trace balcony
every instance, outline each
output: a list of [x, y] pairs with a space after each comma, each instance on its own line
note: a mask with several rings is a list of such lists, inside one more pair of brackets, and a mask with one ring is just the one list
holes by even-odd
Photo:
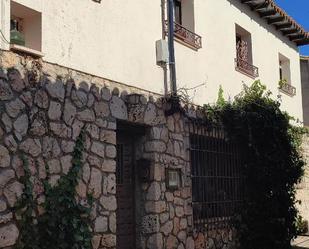
[[[202, 48], [202, 37], [198, 35], [179, 24], [178, 23], [174, 22], [174, 36], [176, 39], [176, 40], [185, 45], [193, 49], [198, 50], [198, 49]], [[168, 23], [166, 20], [166, 34], [168, 31]]]
[[296, 88], [293, 86], [287, 83], [285, 84], [283, 84], [279, 86], [279, 89], [286, 94], [290, 96], [295, 96], [296, 94]]
[[243, 73], [252, 78], [256, 78], [259, 77], [259, 70], [257, 66], [252, 65], [248, 62], [239, 58], [235, 58], [235, 69], [240, 72]]

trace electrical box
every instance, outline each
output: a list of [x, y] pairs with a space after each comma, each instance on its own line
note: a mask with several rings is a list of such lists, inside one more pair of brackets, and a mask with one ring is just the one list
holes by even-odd
[[156, 41], [156, 60], [158, 65], [161, 65], [169, 62], [169, 57], [168, 44], [166, 40], [161, 39], [161, 40]]

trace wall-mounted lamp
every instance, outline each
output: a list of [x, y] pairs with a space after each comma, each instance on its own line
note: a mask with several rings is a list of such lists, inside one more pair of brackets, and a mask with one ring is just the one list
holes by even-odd
[[175, 190], [179, 189], [181, 186], [181, 170], [179, 169], [167, 169], [166, 172], [166, 185], [168, 189]]

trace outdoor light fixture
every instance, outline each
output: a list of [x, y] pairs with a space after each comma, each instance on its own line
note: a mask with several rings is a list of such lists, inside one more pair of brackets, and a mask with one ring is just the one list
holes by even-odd
[[17, 20], [11, 20], [11, 24], [10, 39], [11, 44], [22, 45], [20, 46], [25, 46], [25, 40], [24, 36], [19, 30], [19, 24]]
[[166, 184], [168, 189], [176, 190], [180, 188], [181, 186], [181, 173], [180, 169], [167, 169], [166, 172]]

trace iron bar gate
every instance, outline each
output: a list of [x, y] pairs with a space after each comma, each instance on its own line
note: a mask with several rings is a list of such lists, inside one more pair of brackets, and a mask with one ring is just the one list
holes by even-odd
[[212, 127], [211, 129], [203, 124], [196, 122], [189, 122], [190, 140], [190, 151], [193, 201], [193, 208], [194, 224], [195, 228], [208, 230], [225, 228], [229, 227], [231, 219], [236, 213], [237, 209], [243, 198], [243, 178], [241, 175], [241, 154], [238, 146], [229, 140], [224, 130], [220, 127]]

